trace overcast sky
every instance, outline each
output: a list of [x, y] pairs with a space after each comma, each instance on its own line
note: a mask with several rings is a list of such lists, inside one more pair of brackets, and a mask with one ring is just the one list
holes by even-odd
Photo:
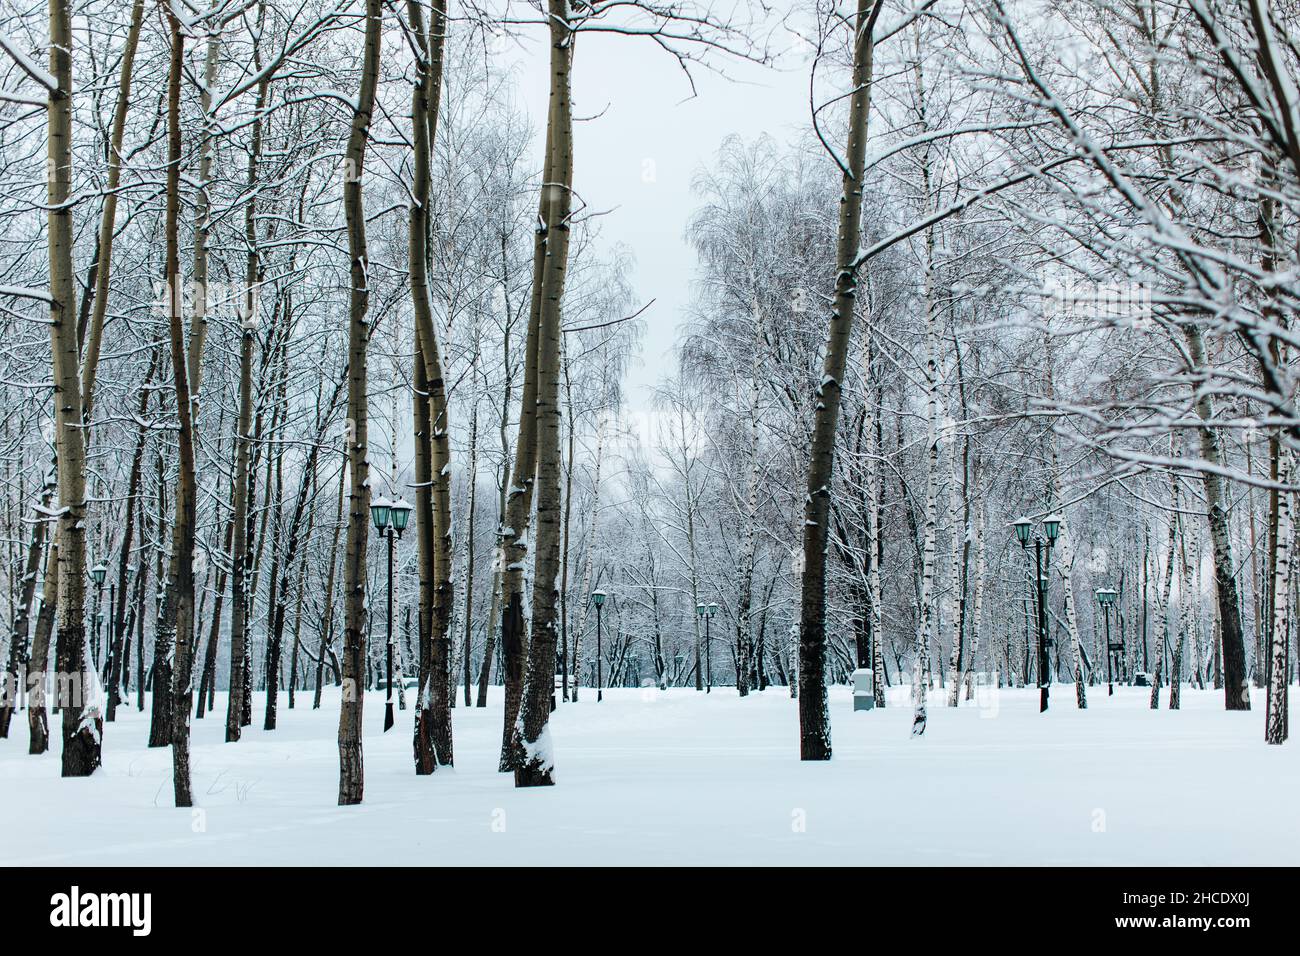
[[[696, 260], [683, 236], [696, 201], [690, 186], [696, 171], [710, 162], [727, 135], [738, 134], [749, 140], [767, 131], [779, 140], [793, 139], [808, 124], [807, 67], [803, 57], [784, 57], [781, 71], [744, 62], [727, 65], [725, 78], [701, 69], [694, 72], [698, 94], [692, 99], [690, 86], [675, 60], [649, 40], [603, 34], [582, 34], [574, 56], [574, 118], [596, 117], [576, 124], [574, 186], [590, 210], [610, 210], [601, 223], [602, 245], [626, 245], [635, 259], [633, 283], [639, 305], [656, 300], [644, 314], [645, 332], [640, 360], [629, 371], [627, 401], [634, 416], [646, 410], [648, 387], [658, 380], [670, 357], [688, 300]], [[548, 90], [547, 47], [535, 28], [522, 55], [520, 96], [541, 138], [545, 126]], [[775, 46], [790, 39], [779, 31]]]

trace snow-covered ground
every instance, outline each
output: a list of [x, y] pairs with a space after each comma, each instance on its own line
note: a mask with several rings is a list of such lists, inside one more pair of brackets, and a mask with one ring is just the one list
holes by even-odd
[[1224, 713], [1219, 692], [1184, 690], [1182, 711], [1148, 711], [1146, 690], [1091, 688], [1089, 710], [1076, 711], [1071, 687], [1057, 686], [1049, 714], [1038, 715], [1035, 690], [1004, 690], [952, 711], [932, 698], [928, 733], [912, 740], [905, 688], [894, 688], [886, 710], [854, 714], [847, 689], [832, 690], [834, 761], [800, 763], [796, 705], [781, 687], [742, 700], [731, 690], [608, 690], [602, 704], [588, 691], [579, 704], [562, 704], [553, 720], [558, 772], [555, 788], [519, 791], [496, 768], [501, 716], [499, 689], [487, 709], [455, 709], [456, 769], [417, 779], [412, 770], [409, 709], [385, 736], [381, 696], [366, 696], [365, 804], [337, 807], [336, 691], [313, 713], [306, 693], [291, 712], [281, 696], [280, 730], [262, 732], [262, 697], [242, 743], [223, 744], [224, 694], [217, 697], [217, 717], [194, 722], [195, 811], [171, 807], [170, 749], [147, 749], [147, 716], [129, 708], [105, 732], [105, 766], [88, 780], [60, 780], [58, 754], [28, 757], [25, 714], [16, 715], [13, 737], [0, 742], [0, 864], [146, 864], [1204, 864], [1300, 862], [1300, 832], [1290, 806], [1300, 786], [1300, 742], [1272, 748], [1263, 744], [1261, 697], [1251, 713]]

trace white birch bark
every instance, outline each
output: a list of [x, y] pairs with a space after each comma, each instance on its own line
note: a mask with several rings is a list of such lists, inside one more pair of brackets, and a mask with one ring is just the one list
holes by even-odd
[[[970, 619], [970, 644], [967, 655], [964, 679], [967, 701], [973, 697], [972, 674], [976, 656], [980, 650], [984, 586], [986, 566], [983, 500], [976, 496], [973, 509], [973, 529], [974, 570], [973, 591]], [[982, 469], [978, 450], [973, 458], [971, 483], [976, 490], [980, 488], [979, 477]]]
[[866, 438], [867, 480], [867, 547], [869, 552], [868, 590], [871, 619], [871, 655], [873, 674], [873, 699], [876, 707], [885, 707], [882, 641], [883, 610], [882, 605], [882, 583], [880, 570], [879, 523], [879, 511], [881, 491], [881, 480], [879, 458], [880, 451], [877, 439], [878, 405], [867, 397]]
[[950, 451], [951, 471], [949, 485], [947, 523], [951, 530], [945, 604], [947, 621], [951, 633], [947, 706], [958, 707], [960, 686], [959, 660], [962, 652], [963, 624], [960, 606], [963, 585], [961, 572], [962, 552], [969, 531], [963, 519], [964, 496], [961, 452], [950, 422], [948, 428]]
[[914, 715], [911, 735], [920, 737], [925, 732], [927, 720], [926, 700], [929, 669], [928, 660], [934, 633], [934, 584], [936, 559], [937, 483], [939, 463], [938, 396], [932, 310], [927, 308], [926, 334], [928, 413], [928, 450], [926, 462], [926, 491], [923, 534], [921, 587], [912, 692]]
[[[1288, 600], [1290, 589], [1290, 552], [1293, 519], [1290, 493], [1280, 493], [1278, 497], [1278, 527], [1273, 592], [1272, 627], [1269, 650], [1265, 741], [1270, 744], [1282, 744], [1289, 736], [1288, 677], [1288, 635], [1289, 631]], [[1288, 482], [1292, 473], [1292, 462], [1290, 452], [1283, 446], [1279, 459], [1279, 481]]]
[[1156, 638], [1154, 650], [1154, 666], [1151, 684], [1150, 709], [1159, 709], [1159, 693], [1163, 671], [1163, 660], [1168, 631], [1168, 612], [1174, 566], [1176, 556], [1177, 524], [1176, 510], [1179, 502], [1179, 492], [1177, 476], [1171, 472], [1171, 500], [1174, 511], [1170, 513], [1168, 540], [1163, 584], [1157, 592], [1157, 603]]
[[1062, 532], [1055, 546], [1059, 553], [1058, 572], [1061, 576], [1064, 594], [1064, 605], [1067, 628], [1071, 646], [1076, 694], [1076, 702], [1078, 709], [1087, 709], [1086, 691], [1083, 672], [1083, 662], [1076, 604], [1072, 580], [1075, 554], [1068, 527], [1063, 524]]

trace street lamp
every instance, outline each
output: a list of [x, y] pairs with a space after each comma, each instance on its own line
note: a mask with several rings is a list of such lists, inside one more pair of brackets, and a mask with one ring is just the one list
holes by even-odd
[[1047, 579], [1045, 572], [1050, 563], [1051, 550], [1060, 534], [1063, 519], [1054, 513], [1043, 520], [1043, 535], [1034, 534], [1034, 522], [1024, 515], [1012, 523], [1016, 537], [1022, 548], [1027, 551], [1030, 540], [1034, 542], [1035, 571], [1038, 611], [1038, 679], [1040, 691], [1040, 713], [1048, 710], [1050, 680], [1048, 656], [1049, 643], [1046, 611]]
[[1123, 651], [1123, 642], [1111, 643], [1109, 618], [1111, 609], [1115, 602], [1117, 594], [1115, 590], [1107, 588], [1099, 588], [1096, 592], [1097, 599], [1104, 612], [1105, 624], [1105, 636], [1107, 648], [1107, 664], [1108, 696], [1113, 695], [1112, 663], [1117, 653]]
[[600, 588], [591, 593], [591, 604], [596, 608], [597, 627], [597, 702], [601, 702], [603, 698], [602, 686], [603, 680], [602, 633], [602, 608], [606, 598], [606, 593]]
[[94, 566], [90, 572], [93, 581], [96, 587], [96, 597], [94, 621], [95, 625], [93, 647], [92, 651], [93, 665], [98, 671], [100, 646], [102, 637], [101, 633], [102, 615], [100, 611], [102, 600], [102, 591], [107, 572], [107, 566], [101, 561]]
[[718, 606], [715, 602], [711, 602], [707, 605], [697, 605], [697, 613], [703, 616], [705, 624], [706, 668], [706, 693], [711, 693], [712, 680], [711, 667], [711, 648], [710, 619], [716, 614]]
[[387, 595], [386, 691], [384, 733], [394, 725], [393, 679], [393, 648], [394, 644], [393, 621], [394, 612], [393, 599], [393, 573], [395, 540], [400, 537], [408, 524], [411, 506], [403, 500], [391, 501], [382, 497], [372, 501], [370, 507], [373, 524], [378, 532], [387, 538], [387, 558], [388, 562]]
[[706, 615], [706, 605], [702, 603], [697, 603], [696, 608], [697, 616], [704, 620], [705, 632], [706, 661], [708, 662], [708, 675], [706, 681], [706, 693], [711, 693], [711, 650], [709, 642], [709, 628], [708, 619]]

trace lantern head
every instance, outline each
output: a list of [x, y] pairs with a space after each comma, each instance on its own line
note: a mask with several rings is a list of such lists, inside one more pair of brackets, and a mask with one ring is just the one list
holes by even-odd
[[392, 503], [384, 497], [372, 500], [370, 507], [372, 519], [375, 528], [382, 532], [388, 527], [391, 515]]
[[1022, 516], [1012, 523], [1016, 537], [1022, 547], [1026, 547], [1030, 541], [1033, 525], [1032, 521], [1027, 517]]
[[408, 525], [409, 519], [412, 509], [412, 505], [403, 499], [399, 499], [391, 503], [390, 508], [390, 516], [393, 528], [395, 529], [399, 537]]

